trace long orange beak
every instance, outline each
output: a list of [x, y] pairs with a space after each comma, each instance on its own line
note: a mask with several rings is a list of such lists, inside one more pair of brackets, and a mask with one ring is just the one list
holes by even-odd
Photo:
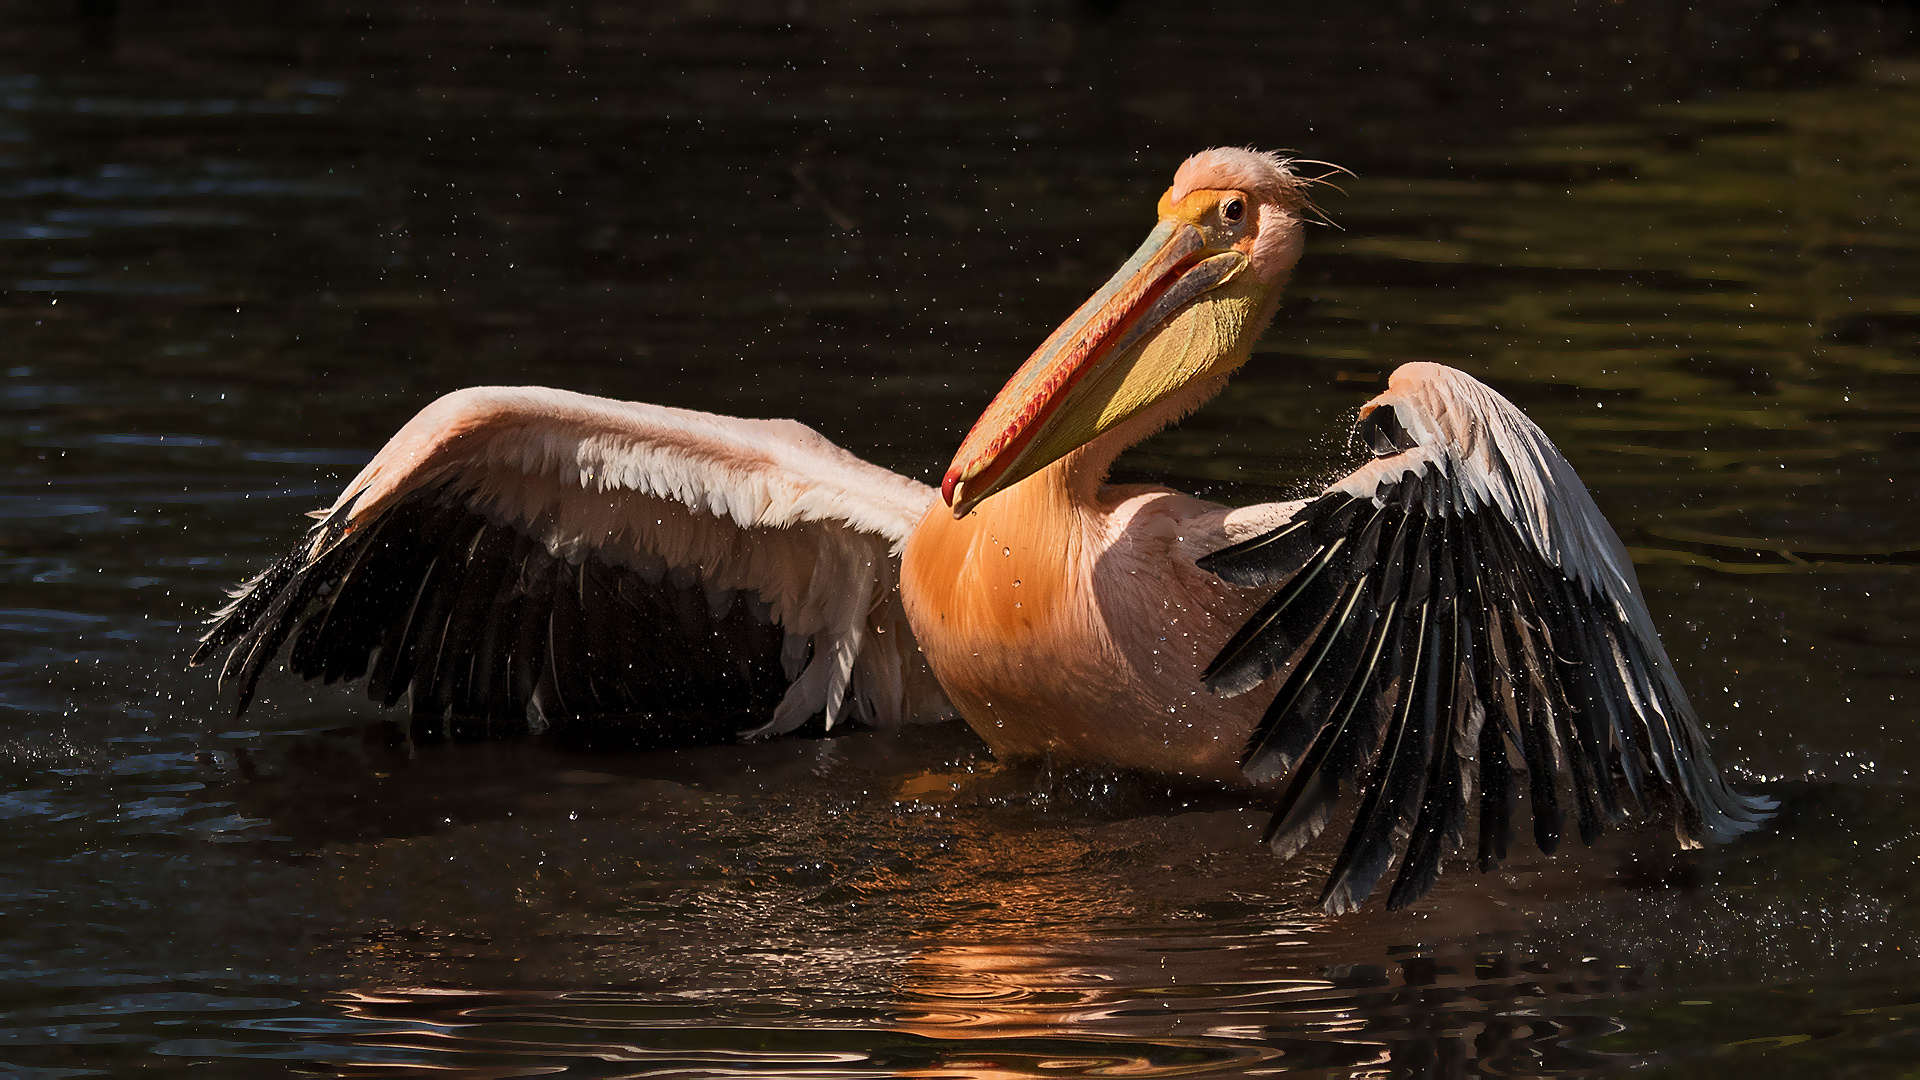
[[997, 395], [966, 436], [942, 481], [942, 497], [959, 519], [986, 497], [1035, 473], [1112, 426], [1101, 418], [1077, 415], [1075, 390], [1093, 373], [1123, 361], [1181, 307], [1229, 280], [1248, 261], [1238, 250], [1209, 251], [1202, 230], [1187, 221], [1165, 216], [1130, 259], [1034, 352]]

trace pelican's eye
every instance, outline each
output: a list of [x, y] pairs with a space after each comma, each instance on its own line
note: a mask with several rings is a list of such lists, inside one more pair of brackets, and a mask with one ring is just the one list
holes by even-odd
[[1240, 221], [1244, 215], [1245, 208], [1243, 200], [1237, 198], [1231, 198], [1222, 204], [1221, 211], [1223, 219], [1229, 223], [1235, 223]]

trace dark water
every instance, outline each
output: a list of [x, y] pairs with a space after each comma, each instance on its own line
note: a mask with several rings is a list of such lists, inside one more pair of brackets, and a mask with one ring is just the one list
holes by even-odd
[[[463, 1070], [474, 1075], [1186, 1075], [1298, 1070], [1308, 1075], [1900, 1075], [1920, 1059], [1920, 809], [1910, 808], [1920, 549], [1920, 78], [1910, 6], [1733, 4], [1517, 8], [1359, 2], [1310, 16], [1281, 7], [1062, 3], [277, 5], [0, 3], [0, 703], [0, 1073]], [[1633, 550], [1666, 640], [1732, 774], [1786, 803], [1775, 829], [1695, 854], [1655, 827], [1482, 878], [1458, 866], [1411, 912], [1324, 919], [1312, 905], [1326, 853], [1278, 865], [1255, 844], [1253, 811], [1186, 804], [1106, 778], [999, 769], [963, 728], [661, 753], [583, 751], [543, 741], [412, 745], [356, 698], [281, 681], [239, 722], [184, 656], [219, 590], [272, 558], [388, 434], [437, 393], [479, 382], [534, 383], [811, 424], [872, 460], [930, 478], [1004, 375], [1141, 237], [1174, 164], [1213, 142], [1287, 147], [1352, 168], [1259, 355], [1217, 404], [1125, 459], [1122, 471], [1232, 500], [1295, 492], [1342, 462], [1350, 413], [1400, 360], [1439, 358], [1495, 382], [1564, 446]]]

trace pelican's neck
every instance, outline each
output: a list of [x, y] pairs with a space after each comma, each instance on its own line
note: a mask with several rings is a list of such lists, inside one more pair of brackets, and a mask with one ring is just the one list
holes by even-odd
[[[1105, 486], [1112, 466], [1121, 454], [1201, 407], [1218, 394], [1231, 374], [1248, 358], [1246, 348], [1226, 366], [1216, 369], [1219, 373], [1192, 379], [1182, 389], [1127, 419], [1039, 472], [1001, 493], [1010, 496], [1026, 485], [1046, 485], [1066, 504], [1089, 511], [1099, 506], [1101, 489]], [[980, 511], [988, 508], [994, 500], [990, 498], [981, 504]]]
[[919, 634], [938, 622], [964, 639], [975, 630], [1001, 642], [1016, 640], [1044, 617], [1089, 611], [1088, 582], [1105, 543], [1113, 501], [1102, 495], [1111, 466], [1123, 452], [1211, 400], [1250, 355], [1252, 344], [1274, 315], [1280, 290], [1278, 284], [1239, 309], [1239, 320], [1212, 333], [1183, 333], [1171, 347], [1193, 350], [1178, 366], [1192, 373], [1185, 382], [1047, 466], [981, 501], [963, 518], [955, 519], [945, 504], [936, 499], [903, 550], [902, 589]]
[[936, 498], [904, 547], [901, 568], [901, 592], [916, 633], [938, 672], [953, 670], [952, 664], [980, 663], [983, 651], [997, 658], [1010, 646], [1054, 625], [1057, 619], [1087, 612], [1091, 604], [1084, 587], [1096, 545], [1089, 543], [1097, 502], [1098, 477], [1104, 466], [1092, 470], [1089, 481], [1072, 472], [1072, 459], [1064, 459], [986, 499], [964, 517], [958, 519]]
[[[1121, 454], [1201, 407], [1222, 391], [1229, 377], [1249, 360], [1253, 344], [1271, 323], [1284, 290], [1286, 274], [1270, 282], [1249, 281], [1222, 288], [1219, 301], [1194, 308], [1192, 316], [1215, 319], [1213, 332], [1197, 332], [1184, 317], [1161, 333], [1162, 341], [1150, 341], [1144, 348], [1171, 348], [1176, 358], [1169, 366], [1192, 374], [1181, 384], [1046, 468], [1008, 489], [1008, 495], [1023, 484], [1053, 484], [1072, 505], [1095, 508], [1112, 464]], [[1231, 302], [1236, 293], [1245, 300], [1237, 305]]]

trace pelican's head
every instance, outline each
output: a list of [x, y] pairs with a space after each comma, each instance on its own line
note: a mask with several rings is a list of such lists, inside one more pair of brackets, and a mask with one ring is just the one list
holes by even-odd
[[1119, 271], [1048, 338], [1001, 390], [965, 438], [944, 478], [941, 495], [959, 518], [988, 496], [1025, 478], [1132, 418], [1149, 413], [1147, 429], [1169, 422], [1209, 398], [1248, 357], [1253, 341], [1271, 318], [1287, 275], [1300, 256], [1309, 181], [1295, 176], [1282, 156], [1240, 149], [1209, 149], [1186, 160], [1158, 204], [1158, 226]]

